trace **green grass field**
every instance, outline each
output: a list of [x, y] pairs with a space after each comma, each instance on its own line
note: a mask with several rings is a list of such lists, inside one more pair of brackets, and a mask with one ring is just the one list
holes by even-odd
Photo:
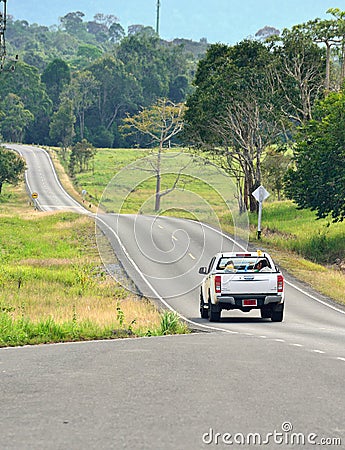
[[104, 270], [97, 250], [94, 223], [90, 218], [70, 213], [46, 213], [35, 211], [29, 207], [25, 190], [23, 185], [17, 188], [5, 186], [3, 195], [0, 196], [0, 225], [1, 229], [0, 266], [0, 346], [18, 345], [96, 339], [106, 339], [133, 336], [141, 336], [187, 332], [187, 327], [170, 313], [160, 313], [151, 302], [131, 294], [117, 283]]
[[[256, 241], [257, 214], [248, 214], [249, 239], [251, 243], [272, 252], [278, 263], [287, 268], [293, 274], [325, 294], [331, 296], [338, 301], [345, 303], [345, 277], [344, 273], [345, 259], [345, 222], [333, 223], [326, 219], [316, 220], [314, 213], [308, 210], [300, 210], [290, 201], [268, 201], [264, 203], [262, 222], [262, 241]], [[90, 199], [96, 204], [102, 199], [102, 207], [112, 211], [130, 213], [153, 212], [153, 198], [155, 183], [152, 171], [138, 177], [147, 176], [142, 183], [135, 184], [135, 176], [133, 170], [127, 170], [134, 162], [149, 155], [149, 150], [117, 149], [101, 149], [96, 153], [93, 170], [76, 175], [77, 190], [86, 189], [90, 195]], [[201, 180], [194, 177], [185, 177], [179, 185], [179, 190], [164, 197], [161, 214], [192, 218], [218, 225], [225, 231], [233, 233], [235, 223], [237, 235], [246, 238], [246, 220], [238, 215], [233, 186], [229, 184], [228, 191], [224, 193], [226, 186], [220, 186], [215, 182], [216, 176], [212, 179], [205, 168], [207, 175], [201, 175]], [[162, 183], [163, 188], [171, 186], [176, 176], [165, 174]], [[122, 178], [111, 181], [119, 172], [123, 174]], [[125, 185], [127, 181], [131, 187], [134, 183], [135, 189], [129, 189]], [[179, 170], [175, 167], [175, 173]], [[265, 186], [269, 192], [269, 186]]]

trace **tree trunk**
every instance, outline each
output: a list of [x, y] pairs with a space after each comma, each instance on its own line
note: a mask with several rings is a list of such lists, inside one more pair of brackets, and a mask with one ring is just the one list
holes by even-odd
[[0, 195], [2, 192], [2, 188], [3, 184], [4, 183], [0, 182]]
[[326, 70], [325, 89], [327, 93], [330, 89], [330, 68], [331, 50], [330, 43], [326, 42]]
[[156, 183], [155, 202], [155, 212], [158, 212], [160, 209], [160, 203], [161, 197], [160, 193], [161, 189], [161, 153], [162, 151], [161, 146], [158, 151], [157, 159], [156, 176]]

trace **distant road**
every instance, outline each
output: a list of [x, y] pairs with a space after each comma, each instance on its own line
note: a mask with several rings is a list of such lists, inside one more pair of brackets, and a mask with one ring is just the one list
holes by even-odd
[[[292, 432], [301, 433], [306, 441], [314, 433], [316, 445], [323, 438], [342, 438], [342, 447], [334, 441], [328, 448], [335, 449], [345, 447], [344, 403], [345, 343], [345, 315], [343, 309], [291, 279], [286, 292], [286, 315], [283, 324], [259, 319], [258, 313], [224, 312], [220, 323], [212, 324], [198, 317], [198, 295], [201, 278], [197, 270], [199, 266], [206, 265], [213, 254], [221, 249], [232, 250], [237, 247], [231, 239], [203, 224], [174, 218], [108, 214], [97, 217], [97, 224], [103, 230], [127, 271], [144, 294], [157, 299], [177, 311], [196, 327], [208, 332], [182, 336], [32, 347], [0, 350], [1, 399], [0, 426], [0, 448], [9, 449], [109, 449], [154, 449], [251, 448], [250, 444], [224, 445], [221, 440], [235, 434], [260, 433], [263, 439], [268, 433], [281, 432], [287, 444]], [[66, 195], [54, 175], [46, 153], [38, 149], [24, 146], [15, 146], [28, 161], [27, 180], [31, 188], [38, 192], [42, 209], [68, 209], [83, 213], [87, 212]], [[321, 448], [308, 442], [303, 445], [285, 445], [272, 441], [266, 448]], [[219, 433], [216, 446], [214, 433]], [[39, 184], [46, 179], [44, 188]]]
[[26, 182], [29, 194], [35, 192], [39, 195], [36, 201], [39, 209], [45, 211], [64, 210], [75, 211], [73, 212], [84, 214], [88, 212], [63, 189], [58, 179], [51, 160], [47, 152], [43, 149], [38, 149], [37, 147], [11, 144], [6, 146], [15, 150], [26, 160], [27, 165], [26, 178]]

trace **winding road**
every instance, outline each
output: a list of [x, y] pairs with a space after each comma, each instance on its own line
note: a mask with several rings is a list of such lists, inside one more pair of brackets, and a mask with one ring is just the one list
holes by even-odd
[[[199, 318], [198, 299], [201, 279], [198, 268], [207, 264], [215, 252], [242, 249], [241, 244], [211, 226], [187, 220], [139, 215], [100, 214], [93, 217], [98, 227], [107, 238], [129, 276], [143, 294], [178, 312], [197, 331], [191, 335], [31, 347], [0, 349], [1, 398], [0, 449], [64, 449], [107, 448], [150, 449], [249, 448], [255, 443], [270, 448], [315, 448], [323, 445], [327, 448], [345, 448], [344, 387], [345, 363], [345, 309], [286, 275], [286, 312], [283, 324], [259, 319], [259, 313], [223, 312], [221, 322], [213, 324]], [[29, 190], [38, 192], [39, 209], [44, 210], [68, 209], [83, 214], [91, 214], [63, 191], [47, 153], [37, 147], [10, 145], [26, 159], [28, 168], [26, 178]], [[105, 266], [112, 262], [100, 251]]]

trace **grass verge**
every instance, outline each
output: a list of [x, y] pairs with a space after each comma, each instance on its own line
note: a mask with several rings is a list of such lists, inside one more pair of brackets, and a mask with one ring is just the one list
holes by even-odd
[[28, 203], [24, 186], [13, 188], [6, 186], [0, 200], [0, 219], [1, 235], [0, 258], [0, 346], [5, 346], [83, 340], [159, 335], [188, 332], [188, 328], [178, 319], [174, 320], [165, 312], [160, 312], [152, 302], [130, 293], [114, 281], [104, 270], [97, 250], [93, 219], [71, 213], [44, 213], [32, 210]]

